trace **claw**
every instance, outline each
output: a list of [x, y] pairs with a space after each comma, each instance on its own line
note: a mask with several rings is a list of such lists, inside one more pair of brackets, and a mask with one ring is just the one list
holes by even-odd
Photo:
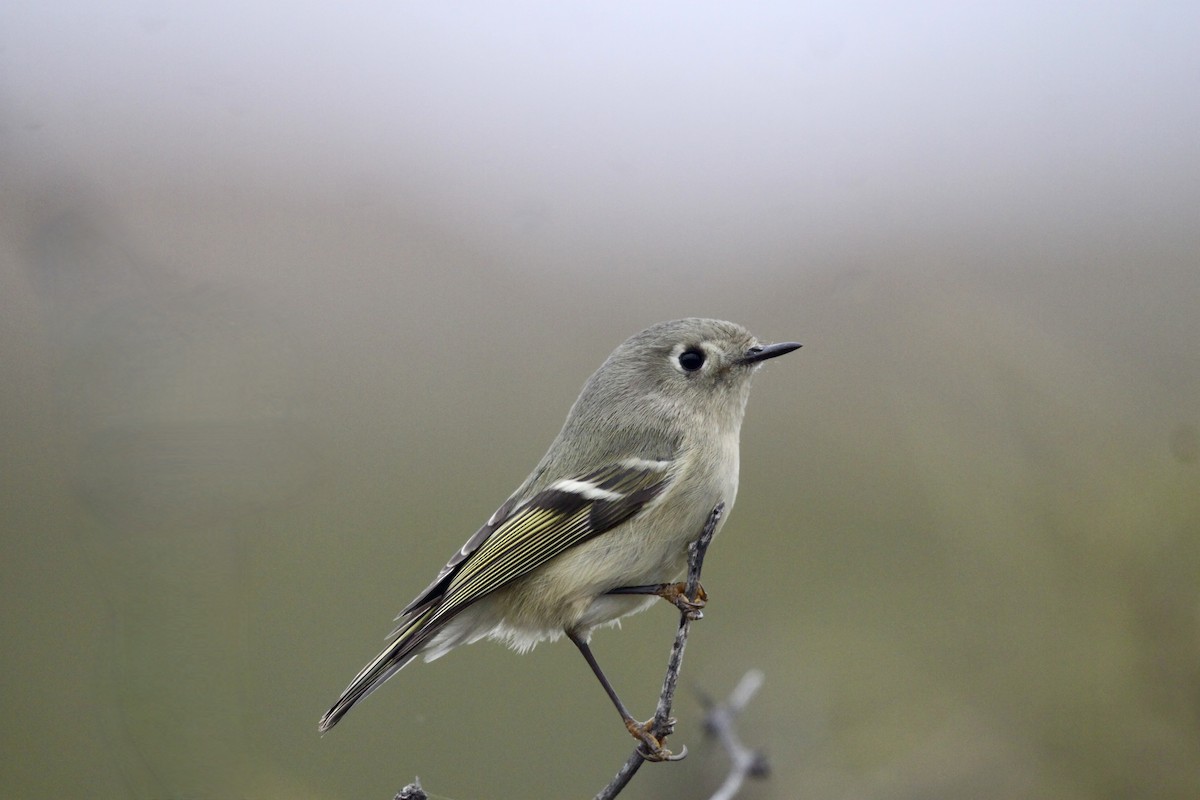
[[660, 747], [656, 750], [651, 752], [647, 751], [645, 743], [637, 750], [644, 760], [656, 763], [667, 762], [675, 762], [683, 760], [689, 752], [685, 744], [678, 754]]
[[698, 584], [695, 599], [686, 596], [686, 585], [682, 583], [666, 584], [658, 588], [656, 594], [674, 605], [691, 620], [697, 620], [703, 617], [702, 609], [706, 606], [707, 594], [703, 587]]
[[675, 719], [668, 719], [661, 737], [654, 735], [654, 718], [642, 723], [631, 719], [626, 721], [626, 727], [630, 734], [641, 743], [637, 750], [644, 760], [656, 763], [678, 761], [686, 757], [687, 753], [685, 745], [677, 755], [664, 747], [663, 741], [674, 729]]

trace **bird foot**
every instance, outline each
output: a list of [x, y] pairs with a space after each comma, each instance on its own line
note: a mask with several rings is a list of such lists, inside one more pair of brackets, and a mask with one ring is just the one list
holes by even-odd
[[688, 752], [685, 745], [677, 754], [665, 748], [663, 743], [665, 739], [674, 729], [675, 720], [671, 718], [666, 722], [665, 729], [659, 736], [654, 735], [655, 721], [653, 718], [641, 724], [633, 719], [626, 720], [626, 728], [633, 737], [641, 743], [637, 750], [644, 760], [652, 762], [668, 762], [679, 761], [685, 758]]
[[673, 604], [691, 620], [697, 620], [703, 617], [702, 609], [707, 605], [707, 594], [702, 585], [697, 585], [695, 598], [689, 598], [686, 593], [686, 585], [682, 583], [662, 584], [654, 594]]
[[686, 583], [674, 583], [672, 584], [658, 584], [621, 587], [609, 590], [608, 594], [630, 594], [653, 595], [660, 597], [674, 605], [691, 620], [697, 620], [703, 617], [701, 610], [706, 604], [707, 594], [703, 587], [698, 584], [695, 598], [689, 598], [686, 593]]

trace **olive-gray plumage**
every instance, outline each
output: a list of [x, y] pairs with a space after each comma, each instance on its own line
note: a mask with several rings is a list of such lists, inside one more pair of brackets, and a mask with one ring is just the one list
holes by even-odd
[[649, 606], [655, 598], [636, 594], [609, 594], [616, 589], [677, 582], [685, 568], [688, 544], [696, 538], [714, 506], [723, 501], [728, 512], [736, 499], [739, 462], [739, 434], [753, 372], [762, 361], [798, 349], [798, 344], [761, 345], [743, 326], [725, 321], [691, 318], [654, 325], [622, 343], [587, 381], [559, 433], [533, 472], [447, 564], [435, 580], [402, 611], [388, 647], [364, 668], [321, 720], [320, 730], [328, 730], [355, 704], [419, 654], [430, 661], [459, 645], [485, 638], [500, 639], [521, 652], [566, 634], [583, 649], [591, 630]]

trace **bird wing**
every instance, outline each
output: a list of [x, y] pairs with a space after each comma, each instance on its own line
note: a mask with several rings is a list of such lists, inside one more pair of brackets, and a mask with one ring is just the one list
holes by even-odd
[[436, 607], [436, 612], [428, 617], [422, 627], [437, 626], [474, 601], [529, 572], [568, 549], [605, 532], [633, 517], [669, 484], [671, 461], [627, 459], [584, 474], [554, 482], [522, 503], [511, 497], [444, 567], [433, 583], [402, 611], [396, 633], [411, 629], [411, 620]]

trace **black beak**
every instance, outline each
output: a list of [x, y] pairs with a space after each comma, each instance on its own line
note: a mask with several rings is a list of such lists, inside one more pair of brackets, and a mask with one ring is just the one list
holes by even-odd
[[789, 342], [751, 347], [740, 361], [744, 364], [751, 364], [760, 362], [789, 353], [801, 347], [801, 343]]

